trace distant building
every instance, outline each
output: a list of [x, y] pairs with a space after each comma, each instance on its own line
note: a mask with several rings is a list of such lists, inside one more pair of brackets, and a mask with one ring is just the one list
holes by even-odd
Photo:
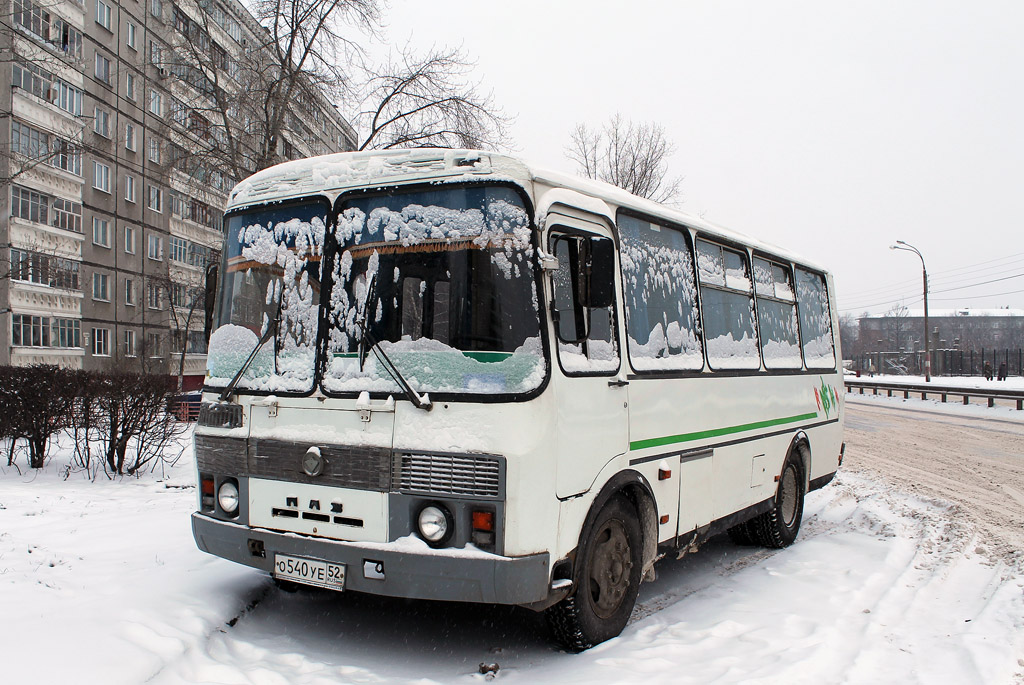
[[[213, 81], [224, 83], [268, 41], [263, 29], [238, 0], [138, 0], [121, 4], [106, 0], [4, 0], [0, 33], [0, 111], [0, 364], [50, 363], [85, 369], [117, 368], [177, 374], [183, 350], [186, 388], [202, 382], [206, 348], [201, 293], [208, 264], [218, 256], [222, 241], [221, 207], [236, 179], [198, 167], [186, 175], [175, 162], [192, 155], [220, 132], [198, 111]], [[283, 159], [354, 149], [354, 131], [324, 97], [303, 97], [290, 104], [285, 136], [275, 142]], [[187, 66], [172, 46], [188, 45], [216, 58], [217, 80]]]
[[[1016, 349], [1024, 345], [1024, 310], [1020, 309], [937, 309], [929, 311], [930, 349], [959, 349], [972, 350], [1006, 348]], [[858, 343], [862, 353], [899, 351], [914, 352], [924, 350], [923, 335], [924, 331], [923, 310], [906, 310], [906, 316], [895, 316], [889, 313], [864, 317], [859, 320], [859, 336]]]

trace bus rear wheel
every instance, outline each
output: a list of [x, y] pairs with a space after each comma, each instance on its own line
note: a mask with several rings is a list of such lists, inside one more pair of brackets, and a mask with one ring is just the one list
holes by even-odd
[[620, 634], [626, 625], [635, 603], [641, 578], [642, 562], [642, 534], [635, 510], [622, 496], [614, 496], [600, 511], [578, 551], [573, 593], [547, 611], [547, 618], [557, 640], [567, 649], [574, 652], [580, 652]]
[[748, 522], [748, 531], [757, 543], [765, 547], [774, 548], [782, 548], [788, 546], [794, 542], [801, 524], [806, 488], [801, 456], [806, 448], [797, 447], [798, 452], [791, 452], [785, 461], [772, 508]]

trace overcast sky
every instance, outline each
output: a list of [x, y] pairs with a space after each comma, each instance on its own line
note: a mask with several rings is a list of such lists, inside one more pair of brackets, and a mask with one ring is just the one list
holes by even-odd
[[[677, 148], [670, 173], [684, 176], [682, 210], [797, 251], [827, 267], [835, 273], [840, 310], [884, 312], [900, 299], [912, 309], [921, 307], [921, 264], [914, 254], [887, 249], [898, 238], [914, 245], [924, 254], [932, 281], [930, 308], [1024, 306], [1024, 220], [1024, 3], [1018, 1], [734, 2], [619, 2], [532, 0], [498, 3], [451, 0], [391, 0], [390, 40], [420, 46], [461, 44], [478, 62], [477, 74], [515, 121], [511, 131], [518, 156], [549, 167], [574, 172], [563, 152], [576, 121], [598, 126], [617, 111], [634, 120], [661, 123]], [[962, 285], [1005, 279], [964, 289]]]

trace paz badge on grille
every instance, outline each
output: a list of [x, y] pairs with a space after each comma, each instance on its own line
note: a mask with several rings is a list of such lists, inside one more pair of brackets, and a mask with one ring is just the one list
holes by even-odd
[[302, 469], [308, 476], [313, 477], [319, 476], [323, 472], [324, 468], [325, 462], [317, 445], [309, 447], [302, 460]]

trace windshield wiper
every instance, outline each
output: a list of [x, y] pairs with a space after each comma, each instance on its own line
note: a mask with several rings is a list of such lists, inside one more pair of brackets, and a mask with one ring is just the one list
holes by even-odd
[[243, 374], [249, 367], [262, 347], [275, 335], [280, 323], [281, 317], [281, 307], [279, 303], [275, 318], [268, 325], [267, 329], [258, 341], [256, 345], [238, 371], [221, 393], [218, 398], [220, 402], [226, 402]]
[[415, 407], [429, 412], [432, 408], [432, 404], [427, 393], [421, 397], [411, 386], [381, 347], [375, 337], [369, 331], [369, 315], [376, 291], [376, 273], [371, 279], [364, 304], [358, 348], [358, 354], [359, 370], [363, 370], [367, 350], [372, 350], [384, 369], [402, 389], [405, 395]]

